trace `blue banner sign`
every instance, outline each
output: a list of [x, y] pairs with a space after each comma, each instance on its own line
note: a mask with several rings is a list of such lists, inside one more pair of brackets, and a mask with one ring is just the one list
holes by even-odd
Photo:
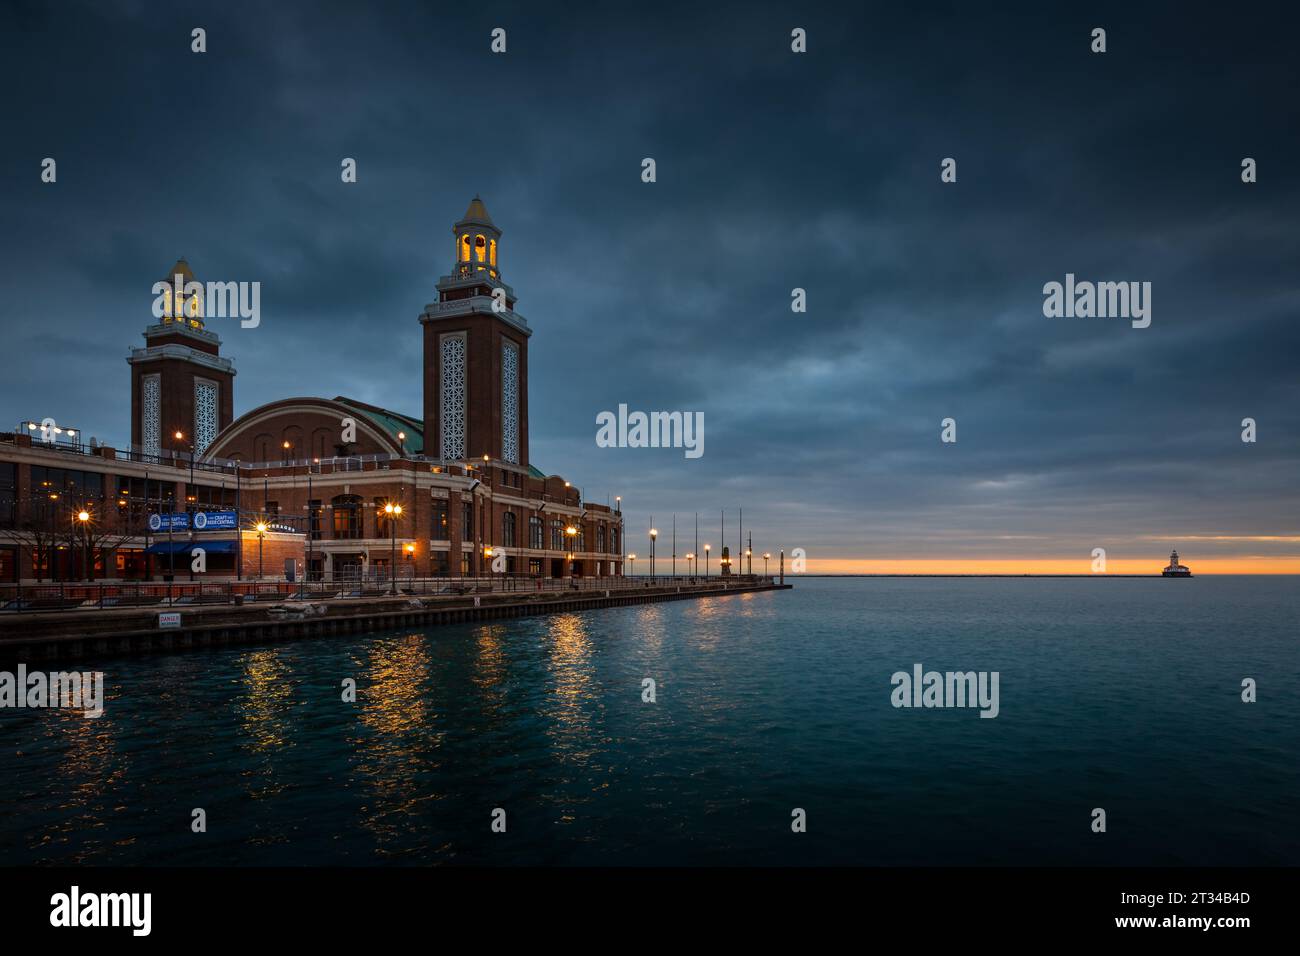
[[193, 524], [196, 531], [213, 530], [235, 530], [238, 526], [237, 512], [233, 511], [218, 511], [214, 512], [195, 512]]
[[189, 526], [189, 515], [184, 513], [161, 514], [155, 513], [150, 515], [148, 522], [149, 529], [153, 532], [166, 531], [187, 530]]

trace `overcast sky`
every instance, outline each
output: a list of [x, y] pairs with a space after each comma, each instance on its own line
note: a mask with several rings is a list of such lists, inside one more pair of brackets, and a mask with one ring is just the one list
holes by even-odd
[[[151, 320], [152, 284], [183, 254], [200, 280], [262, 282], [260, 327], [213, 320], [236, 367], [235, 414], [287, 395], [343, 395], [421, 415], [421, 310], [452, 263], [451, 226], [477, 192], [503, 232], [499, 265], [530, 325], [531, 453], [535, 465], [575, 480], [593, 501], [623, 495], [633, 551], [653, 516], [662, 533], [675, 510], [680, 532], [697, 509], [715, 542], [719, 510], [743, 508], [758, 550], [804, 547], [813, 558], [1087, 558], [1092, 547], [1158, 562], [1175, 545], [1187, 556], [1300, 556], [1300, 323], [1296, 24], [1264, 9], [1078, 4], [1076, 13], [957, 4], [913, 14], [895, 3], [851, 14], [846, 4], [618, 5], [622, 12], [571, 5], [97, 3], [5, 4], [0, 16], [4, 108], [2, 317], [7, 359], [0, 400], [11, 421], [50, 416], [118, 446], [129, 441], [129, 350]], [[1045, 318], [1042, 286], [1066, 277], [1152, 283], [1152, 325], [1136, 330], [1124, 319]], [[595, 416], [618, 407], [704, 412], [706, 451], [597, 448]], [[808, 53], [791, 53], [791, 28], [808, 30]], [[1258, 160], [1258, 183], [1241, 183], [1242, 157]], [[507, 29], [507, 53], [490, 53], [490, 30]], [[340, 182], [342, 158], [357, 159], [359, 182]], [[1089, 52], [1094, 26], [1107, 28], [1107, 53]], [[957, 183], [940, 183], [942, 158], [957, 159]], [[207, 53], [191, 53], [191, 28], [207, 29]], [[57, 184], [39, 182], [45, 156], [57, 159]], [[808, 312], [791, 313], [793, 287], [807, 289]], [[1258, 442], [1241, 442], [1242, 418], [1258, 421]], [[944, 417], [957, 420], [957, 443], [939, 441]], [[641, 182], [642, 158], [656, 159], [658, 182]]]

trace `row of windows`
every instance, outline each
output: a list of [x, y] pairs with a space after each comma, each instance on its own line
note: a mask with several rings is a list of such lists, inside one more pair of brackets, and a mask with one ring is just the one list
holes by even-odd
[[[118, 513], [130, 527], [143, 527], [151, 513], [177, 511], [174, 482], [126, 476], [107, 476]], [[35, 491], [53, 501], [91, 504], [104, 501], [104, 474], [34, 466], [31, 473]], [[330, 501], [331, 518], [324, 519], [322, 499], [309, 501], [309, 525], [312, 539], [322, 540], [327, 523], [333, 539], [341, 540], [365, 538], [364, 499], [355, 495], [340, 495]], [[236, 509], [238, 498], [234, 488], [196, 484], [183, 508], [191, 511]], [[16, 465], [0, 462], [0, 526], [12, 525], [15, 518]], [[575, 536], [566, 535], [567, 522], [555, 518], [550, 524], [550, 550], [586, 550], [585, 529], [577, 527]], [[430, 537], [435, 540], [450, 540], [451, 534], [448, 500], [434, 500], [431, 504]], [[507, 548], [519, 547], [518, 515], [508, 510], [502, 517], [500, 543]], [[528, 518], [528, 547], [539, 551], [546, 547], [545, 522], [536, 513]], [[472, 501], [461, 501], [461, 540], [475, 539], [475, 507]], [[596, 545], [600, 553], [618, 553], [618, 530], [611, 527], [606, 541], [606, 526], [598, 525]], [[374, 537], [389, 537], [389, 519], [382, 509], [384, 500], [376, 498], [370, 506], [375, 516]], [[269, 516], [279, 515], [279, 502], [267, 499], [261, 509]], [[245, 499], [245, 508], [253, 503]]]

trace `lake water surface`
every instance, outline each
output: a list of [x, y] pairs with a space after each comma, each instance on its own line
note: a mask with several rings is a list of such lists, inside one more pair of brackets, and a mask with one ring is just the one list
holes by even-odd
[[[0, 710], [0, 863], [227, 864], [1237, 864], [1300, 864], [1300, 582], [1290, 576], [1188, 579], [796, 579], [794, 591], [731, 596], [516, 620], [82, 662], [105, 673], [107, 708], [98, 720], [65, 711]], [[999, 716], [982, 720], [975, 709], [902, 709], [891, 706], [891, 674], [924, 669], [999, 672]], [[1241, 681], [1257, 680], [1259, 702], [1242, 703]], [[206, 810], [207, 833], [191, 833], [192, 809]], [[1095, 807], [1107, 812], [1107, 833], [1090, 832]], [[791, 832], [793, 809], [806, 811], [807, 833]], [[491, 832], [492, 810], [506, 810], [506, 833]], [[657, 702], [642, 702], [643, 678], [656, 681]], [[355, 704], [340, 699], [347, 677], [358, 684]]]

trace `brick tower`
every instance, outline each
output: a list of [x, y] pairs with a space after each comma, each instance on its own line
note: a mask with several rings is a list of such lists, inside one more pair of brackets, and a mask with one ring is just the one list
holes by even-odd
[[233, 418], [233, 361], [220, 356], [220, 339], [204, 327], [203, 295], [186, 260], [180, 258], [163, 282], [186, 288], [182, 294], [167, 293], [161, 319], [144, 330], [145, 347], [133, 349], [128, 361], [131, 367], [131, 448], [144, 454], [159, 455], [169, 451], [189, 451], [192, 444], [200, 456], [216, 436]]
[[501, 232], [491, 220], [482, 201], [476, 195], [462, 219], [453, 226], [455, 252], [452, 273], [437, 282], [438, 301], [429, 304], [419, 318], [424, 328], [424, 454], [448, 461], [476, 460], [485, 456], [528, 467], [527, 350], [531, 330], [524, 318], [514, 310], [516, 298], [513, 289], [501, 280], [498, 255]]

